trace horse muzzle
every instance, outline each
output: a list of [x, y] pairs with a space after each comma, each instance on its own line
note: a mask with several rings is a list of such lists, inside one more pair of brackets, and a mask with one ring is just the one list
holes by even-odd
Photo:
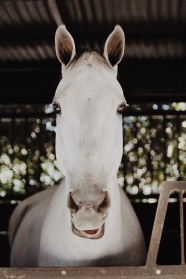
[[86, 238], [91, 239], [97, 239], [101, 238], [104, 234], [105, 230], [105, 221], [108, 215], [108, 211], [110, 206], [110, 200], [109, 196], [107, 192], [102, 192], [101, 198], [97, 202], [89, 200], [85, 201], [80, 201], [80, 203], [76, 197], [76, 194], [70, 193], [68, 206], [70, 210], [71, 215], [72, 231], [77, 236]]

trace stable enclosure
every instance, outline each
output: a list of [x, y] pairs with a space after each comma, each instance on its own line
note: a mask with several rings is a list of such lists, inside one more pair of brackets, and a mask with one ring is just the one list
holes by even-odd
[[[90, 50], [95, 49], [103, 52], [103, 43], [116, 24], [120, 24], [125, 32], [126, 48], [124, 58], [119, 67], [118, 79], [122, 86], [126, 99], [130, 106], [123, 116], [123, 157], [118, 173], [118, 183], [128, 194], [142, 227], [148, 249], [160, 192], [163, 181], [186, 181], [186, 81], [185, 77], [186, 67], [186, 5], [184, 1], [178, 0], [163, 1], [153, 0], [118, 0], [114, 1], [82, 0], [47, 1], [43, 0], [5, 0], [0, 2], [0, 78], [1, 82], [0, 97], [0, 267], [9, 266], [8, 226], [9, 218], [13, 210], [21, 200], [37, 192], [53, 186], [64, 178], [56, 166], [55, 151], [55, 118], [50, 104], [61, 76], [61, 70], [55, 54], [54, 43], [55, 30], [59, 24], [64, 23], [75, 39], [79, 53], [81, 48]], [[169, 275], [172, 271], [172, 265], [183, 264], [183, 254], [180, 242], [179, 194], [175, 192], [171, 194], [159, 249], [157, 256], [157, 265], [170, 265]], [[79, 271], [79, 278], [95, 275], [107, 278], [127, 278], [133, 274], [145, 276], [144, 270], [126, 271], [108, 270], [97, 271], [90, 269]], [[73, 270], [60, 270], [53, 274], [49, 272], [42, 276], [65, 276], [70, 272], [70, 277], [77, 276]], [[2, 269], [2, 276], [13, 276], [9, 269]], [[18, 271], [17, 278], [24, 278], [24, 271]], [[186, 273], [184, 269], [179, 278], [184, 278]], [[183, 204], [185, 209], [185, 196], [183, 196]], [[159, 274], [149, 274], [155, 278]], [[39, 271], [34, 270], [36, 278]]]

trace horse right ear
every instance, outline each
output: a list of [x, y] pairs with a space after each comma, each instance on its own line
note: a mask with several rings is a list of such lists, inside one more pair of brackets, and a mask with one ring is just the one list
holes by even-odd
[[125, 38], [124, 33], [120, 25], [116, 25], [113, 31], [109, 36], [106, 41], [104, 49], [104, 56], [107, 60], [113, 67], [117, 67], [117, 66], [121, 60], [124, 54], [125, 42]]
[[55, 44], [56, 54], [59, 61], [65, 66], [73, 59], [76, 53], [74, 40], [73, 39], [71, 35], [67, 30], [64, 24], [62, 24], [57, 28], [55, 36]]

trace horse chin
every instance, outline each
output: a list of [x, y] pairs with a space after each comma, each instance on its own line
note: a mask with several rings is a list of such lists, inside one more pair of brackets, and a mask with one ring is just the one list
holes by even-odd
[[81, 231], [83, 230], [78, 230], [73, 223], [72, 221], [72, 232], [77, 236], [90, 239], [100, 239], [102, 236], [103, 238], [105, 225], [104, 223], [100, 228], [91, 230], [87, 230]]

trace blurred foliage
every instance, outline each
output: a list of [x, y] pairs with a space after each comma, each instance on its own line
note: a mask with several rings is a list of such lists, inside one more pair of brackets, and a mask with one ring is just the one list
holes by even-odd
[[[144, 106], [137, 104], [133, 104], [130, 109], [123, 118], [124, 138], [124, 149], [122, 162], [118, 174], [118, 181], [119, 185], [125, 188], [127, 192], [134, 195], [140, 193], [145, 195], [159, 193], [160, 187], [164, 180], [186, 180], [186, 103], [173, 103], [171, 104], [148, 104]], [[4, 197], [16, 195], [20, 195], [27, 196], [58, 183], [63, 178], [56, 166], [55, 153], [55, 119], [51, 116], [52, 110], [51, 106], [29, 105], [16, 106], [0, 105], [0, 111], [1, 115], [0, 130], [0, 196]]]
[[[35, 106], [24, 106], [21, 110], [21, 106], [17, 109], [16, 107], [12, 107], [13, 112], [9, 107], [6, 109], [6, 113], [16, 113], [16, 117], [12, 118], [4, 114], [0, 124], [1, 131], [0, 138], [0, 147], [1, 151], [0, 156], [0, 196], [16, 195], [17, 194], [27, 196], [53, 185], [59, 182], [62, 176], [56, 166], [55, 155], [55, 119], [52, 117], [47, 117], [47, 113], [51, 113], [51, 109], [48, 105], [44, 107], [46, 115], [45, 117], [31, 117], [26, 113], [41, 113], [41, 107], [39, 111]], [[25, 117], [22, 117], [23, 113]]]

